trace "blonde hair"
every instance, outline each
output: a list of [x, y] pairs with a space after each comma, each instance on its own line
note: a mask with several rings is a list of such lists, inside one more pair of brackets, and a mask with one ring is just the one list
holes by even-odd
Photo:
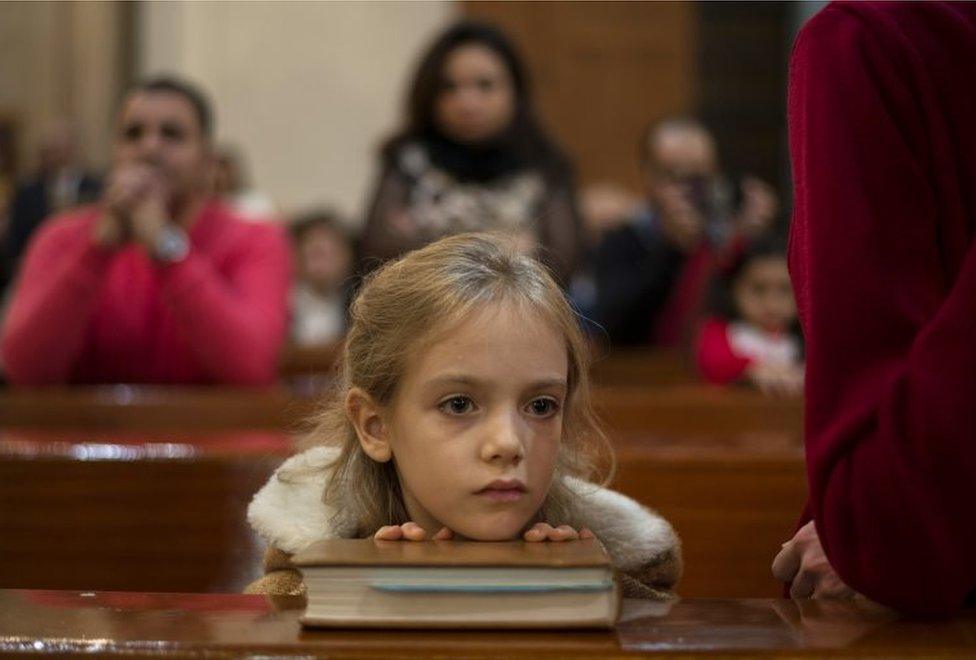
[[434, 331], [444, 332], [485, 304], [505, 302], [519, 304], [552, 324], [565, 338], [569, 366], [562, 439], [552, 486], [540, 512], [549, 523], [563, 519], [571, 496], [561, 477], [567, 475], [605, 484], [614, 470], [613, 454], [593, 412], [589, 389], [589, 351], [576, 317], [557, 284], [541, 264], [520, 252], [512, 241], [497, 234], [460, 234], [438, 241], [387, 264], [368, 276], [351, 306], [350, 324], [337, 373], [336, 385], [322, 411], [313, 420], [309, 442], [341, 446], [339, 457], [327, 468], [333, 471], [323, 496], [325, 502], [355, 520], [358, 534], [367, 535], [384, 525], [399, 524], [409, 521], [394, 461], [379, 463], [364, 454], [344, 406], [349, 389], [359, 387], [382, 406], [391, 405], [410, 356], [435, 338]]

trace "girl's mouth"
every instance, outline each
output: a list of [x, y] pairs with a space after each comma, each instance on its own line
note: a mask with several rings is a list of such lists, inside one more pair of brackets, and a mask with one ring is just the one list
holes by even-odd
[[520, 500], [526, 494], [526, 487], [521, 481], [513, 479], [506, 480], [496, 480], [474, 493], [494, 502], [512, 502]]

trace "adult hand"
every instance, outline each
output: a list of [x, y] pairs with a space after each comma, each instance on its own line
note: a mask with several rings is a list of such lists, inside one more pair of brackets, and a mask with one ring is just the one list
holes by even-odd
[[773, 561], [772, 570], [774, 576], [785, 583], [791, 583], [790, 596], [795, 599], [812, 598], [852, 598], [858, 594], [842, 581], [831, 566], [824, 552], [813, 520], [799, 529], [792, 539], [784, 543], [781, 550]]
[[802, 394], [804, 385], [804, 368], [799, 365], [775, 363], [754, 363], [747, 368], [746, 376], [764, 395], [776, 397], [794, 397]]
[[655, 196], [656, 209], [664, 236], [671, 244], [683, 252], [690, 253], [700, 244], [704, 235], [705, 219], [691, 201], [683, 187], [674, 183], [661, 183]]
[[747, 237], [754, 237], [763, 233], [772, 226], [779, 208], [779, 200], [774, 188], [766, 182], [756, 177], [744, 177], [741, 186], [743, 198], [741, 206], [736, 218], [736, 223], [740, 232]]
[[130, 214], [130, 227], [133, 238], [136, 242], [142, 245], [149, 254], [153, 255], [156, 248], [161, 230], [171, 221], [167, 207], [167, 194], [163, 185], [157, 178], [150, 183], [146, 192], [134, 206]]
[[101, 200], [103, 212], [94, 228], [93, 237], [97, 244], [107, 248], [119, 246], [128, 239], [130, 231], [130, 217], [133, 210], [146, 195], [152, 186], [154, 176], [152, 167], [140, 163], [118, 165], [111, 173]]
[[610, 183], [601, 183], [589, 186], [582, 190], [579, 200], [579, 204], [585, 227], [592, 243], [597, 244], [602, 236], [607, 233], [627, 224], [634, 215], [640, 204], [640, 199], [624, 187]]
[[568, 525], [561, 525], [557, 527], [553, 527], [547, 523], [541, 522], [535, 524], [523, 534], [523, 539], [528, 542], [543, 542], [547, 541], [556, 542], [584, 539], [591, 539], [595, 538], [594, 534], [587, 528], [583, 528], [578, 531]]
[[[407, 522], [401, 525], [382, 526], [374, 535], [374, 539], [396, 541], [396, 540], [415, 541], [422, 541], [427, 540], [428, 536], [427, 531], [415, 522]], [[454, 536], [453, 531], [443, 526], [432, 538], [432, 540], [451, 540]]]

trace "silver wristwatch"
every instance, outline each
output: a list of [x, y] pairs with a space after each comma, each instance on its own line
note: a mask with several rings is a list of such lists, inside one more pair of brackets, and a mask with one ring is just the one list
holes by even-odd
[[160, 230], [153, 247], [153, 258], [160, 262], [171, 264], [179, 262], [186, 258], [190, 249], [189, 241], [186, 232], [179, 228], [171, 225], [166, 225]]

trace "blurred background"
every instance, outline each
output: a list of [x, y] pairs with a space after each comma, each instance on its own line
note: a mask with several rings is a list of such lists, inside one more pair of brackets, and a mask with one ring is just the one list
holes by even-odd
[[677, 114], [694, 114], [714, 131], [727, 169], [755, 173], [785, 192], [788, 184], [784, 107], [787, 54], [795, 31], [823, 2], [591, 2], [199, 2], [4, 2], [0, 6], [0, 167], [7, 184], [33, 169], [43, 133], [54, 120], [74, 121], [80, 152], [93, 170], [108, 166], [115, 108], [122, 90], [137, 77], [174, 72], [199, 83], [212, 94], [218, 113], [218, 140], [236, 145], [245, 154], [252, 185], [270, 195], [285, 214], [327, 202], [356, 224], [362, 216], [379, 141], [396, 127], [406, 86], [421, 51], [441, 29], [464, 16], [489, 19], [507, 30], [527, 60], [541, 117], [576, 163], [582, 185], [612, 181], [640, 191], [635, 138], [653, 120]]
[[[259, 573], [262, 548], [243, 518], [250, 496], [295, 448], [294, 437], [331, 381], [359, 263], [395, 256], [449, 231], [416, 232], [385, 252], [370, 240], [368, 218], [381, 229], [403, 217], [425, 220], [457, 189], [433, 167], [421, 174], [392, 172], [404, 199], [386, 203], [380, 146], [403, 127], [407, 94], [421, 58], [435, 40], [462, 18], [489, 20], [511, 38], [524, 60], [541, 125], [565, 151], [577, 175], [528, 193], [522, 227], [553, 220], [539, 231], [542, 247], [561, 229], [576, 254], [560, 277], [596, 347], [594, 403], [610, 430], [619, 465], [614, 487], [661, 512], [682, 534], [687, 570], [679, 592], [688, 597], [776, 597], [783, 589], [768, 570], [774, 552], [791, 536], [806, 497], [802, 428], [803, 354], [782, 243], [763, 246], [761, 234], [784, 235], [791, 200], [785, 115], [788, 54], [796, 31], [822, 2], [0, 2], [0, 258], [0, 334], [7, 333], [0, 378], [0, 587], [160, 591], [238, 591]], [[294, 264], [294, 289], [267, 304], [293, 325], [286, 338], [276, 336], [265, 390], [203, 372], [174, 376], [166, 359], [125, 352], [130, 341], [156, 347], [166, 303], [151, 286], [112, 309], [163, 310], [134, 324], [99, 316], [102, 327], [143, 329], [95, 347], [89, 325], [97, 298], [79, 304], [64, 250], [14, 283], [29, 234], [52, 214], [93, 202], [110, 169], [121, 94], [136, 81], [163, 73], [189, 79], [211, 95], [220, 150], [213, 192], [270, 222], [255, 231], [266, 238], [288, 223], [293, 260], [282, 256], [272, 276]], [[775, 291], [788, 303], [773, 332], [738, 312], [711, 306], [710, 278], [722, 291], [745, 281]], [[455, 186], [478, 201], [517, 197], [506, 172], [499, 179]], [[173, 354], [196, 366], [191, 348], [203, 353], [227, 343], [223, 334], [191, 345], [172, 332]], [[73, 335], [81, 357], [49, 379], [42, 368]], [[646, 132], [666, 118], [674, 122], [660, 134], [684, 139], [676, 159]], [[68, 291], [45, 317], [22, 291]], [[97, 372], [105, 354], [124, 369], [157, 364], [156, 373]], [[69, 179], [75, 194], [59, 200], [58, 184], [38, 193], [46, 179]], [[423, 198], [431, 172], [449, 194]], [[207, 332], [208, 319], [195, 312], [184, 329]], [[678, 231], [689, 213], [697, 218], [692, 241]], [[257, 352], [247, 347], [230, 357], [237, 363]], [[546, 213], [552, 198], [562, 202], [563, 213]]]

